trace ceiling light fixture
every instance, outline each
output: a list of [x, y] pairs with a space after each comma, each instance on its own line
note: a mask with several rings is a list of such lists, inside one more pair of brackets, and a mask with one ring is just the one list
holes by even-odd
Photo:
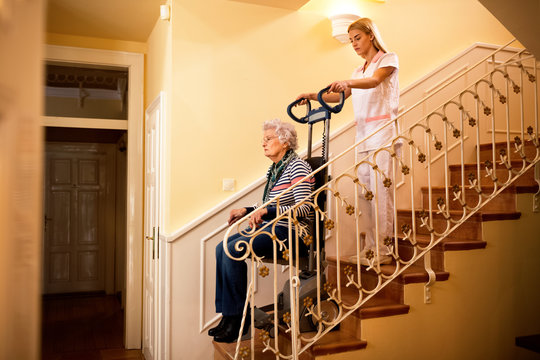
[[342, 43], [348, 43], [349, 39], [347, 30], [350, 24], [360, 18], [360, 16], [353, 14], [337, 14], [329, 17], [332, 23], [332, 36], [336, 39]]
[[160, 19], [163, 20], [170, 20], [170, 6], [166, 4], [164, 5], [160, 5]]

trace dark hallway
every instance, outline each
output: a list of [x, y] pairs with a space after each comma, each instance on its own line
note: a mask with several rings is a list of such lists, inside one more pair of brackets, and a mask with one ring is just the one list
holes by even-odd
[[140, 350], [124, 350], [123, 345], [123, 334], [124, 314], [119, 300], [116, 296], [100, 294], [92, 294], [80, 295], [70, 295], [44, 296], [42, 306], [42, 360], [99, 360], [128, 359], [137, 360], [144, 359]]

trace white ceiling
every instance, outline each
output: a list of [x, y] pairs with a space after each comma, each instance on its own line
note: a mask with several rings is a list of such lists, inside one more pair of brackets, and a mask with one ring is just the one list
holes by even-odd
[[159, 5], [166, 3], [166, 0], [48, 0], [46, 31], [52, 33], [113, 39], [131, 41], [146, 42], [159, 16]]

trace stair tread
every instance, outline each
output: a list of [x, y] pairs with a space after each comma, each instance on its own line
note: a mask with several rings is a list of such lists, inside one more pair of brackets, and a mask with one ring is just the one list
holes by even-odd
[[[513, 168], [515, 164], [518, 168], [522, 168], [521, 167], [516, 165], [521, 165], [523, 164], [523, 160], [516, 159], [512, 159], [510, 162]], [[463, 167], [467, 169], [472, 168], [476, 169], [478, 164], [474, 163], [466, 163], [462, 165], [464, 166]], [[462, 164], [450, 164], [448, 169], [457, 169], [461, 168]], [[506, 167], [502, 164], [500, 164], [500, 160], [501, 159], [497, 158], [497, 168], [503, 169]], [[485, 172], [485, 166], [483, 162], [480, 163], [481, 167], [481, 171]]]
[[[487, 150], [492, 149], [492, 145], [494, 145], [490, 142], [486, 143], [482, 143], [478, 146], [481, 151], [483, 150]], [[502, 148], [506, 148], [507, 146], [507, 141], [497, 141], [494, 143], [496, 149]], [[529, 140], [525, 140], [524, 143], [524, 147], [527, 148], [533, 149], [535, 148], [533, 143]], [[513, 141], [510, 141], [512, 152], [516, 151], [515, 150], [515, 141], [511, 140]]]
[[[443, 239], [440, 243], [435, 246], [435, 248], [442, 247], [442, 251], [449, 250], [464, 250], [477, 249], [486, 248], [487, 242], [482, 240], [466, 239], [452, 238], [448, 237]], [[425, 247], [430, 243], [431, 239], [430, 235], [422, 234], [416, 234], [416, 240], [421, 246]], [[399, 239], [402, 240], [402, 238]]]
[[[410, 309], [409, 305], [398, 303], [392, 299], [376, 297], [372, 297], [363, 305], [360, 308], [354, 315], [364, 319], [380, 317], [384, 317], [396, 315], [400, 315], [408, 313]], [[354, 295], [356, 294], [343, 292], [342, 295], [342, 299], [345, 304], [351, 305], [357, 302], [358, 297]]]
[[[236, 342], [230, 343], [223, 343], [212, 341], [215, 351], [218, 351], [224, 358], [228, 359], [233, 357], [235, 353], [236, 347]], [[255, 354], [257, 355], [257, 359], [268, 360], [272, 360], [276, 358], [268, 351], [263, 353], [264, 345], [259, 341], [255, 341]], [[250, 339], [242, 341], [240, 347], [246, 347], [251, 348], [251, 343]], [[254, 334], [257, 340], [260, 333], [260, 330], [256, 329]]]
[[[355, 335], [345, 331], [337, 330], [328, 333], [319, 340], [300, 357], [300, 359], [312, 359], [316, 356], [352, 351], [365, 348], [368, 343], [364, 340], [358, 339]], [[269, 351], [263, 352], [264, 348], [260, 336], [261, 330], [255, 328], [255, 349], [256, 359], [267, 360], [275, 360], [275, 355]], [[236, 348], [236, 342], [230, 343], [220, 343], [213, 341], [214, 348], [225, 358], [233, 358]], [[244, 347], [251, 348], [251, 339], [240, 341], [240, 348]], [[316, 332], [306, 332], [301, 335], [308, 339], [316, 334]], [[288, 334], [283, 333], [282, 336], [289, 337]]]
[[[432, 186], [431, 188], [432, 190], [443, 191], [447, 188], [443, 186]], [[513, 190], [515, 191], [516, 186], [515, 184], [511, 184], [504, 190], [506, 191], [507, 190], [511, 191]], [[492, 185], [481, 185], [481, 188], [484, 189], [494, 189], [494, 186]], [[427, 190], [430, 188], [427, 186], [422, 186], [421, 189], [422, 191]], [[473, 189], [469, 189], [467, 183], [467, 190], [475, 191]], [[453, 188], [451, 187], [453, 186], [448, 186], [449, 189]]]
[[[367, 345], [367, 341], [358, 338], [354, 335], [344, 331], [332, 331], [326, 334], [307, 351], [314, 356], [321, 356], [335, 353], [339, 353], [357, 350], [365, 348]], [[314, 336], [317, 333], [314, 332], [310, 333], [303, 333], [302, 335], [307, 338]]]
[[[414, 283], [419, 282], [423, 282], [428, 280], [428, 275], [423, 266], [411, 265], [401, 273], [398, 277], [403, 284]], [[381, 265], [381, 272], [385, 275], [391, 275], [395, 272], [396, 264], [392, 263], [393, 264]], [[436, 277], [437, 281], [446, 281], [449, 277], [449, 272], [445, 271], [438, 270], [434, 270]], [[356, 261], [349, 256], [347, 257], [343, 257], [339, 260], [342, 266], [348, 265], [352, 265], [356, 266]], [[334, 256], [328, 256], [327, 259], [329, 262], [336, 263], [338, 259]], [[362, 271], [367, 271], [367, 267], [362, 266]]]
[[[447, 212], [451, 215], [460, 215], [464, 212], [461, 210], [455, 210], [451, 209]], [[397, 209], [398, 214], [401, 213], [411, 213], [412, 210], [410, 209]], [[418, 208], [414, 210], [416, 214], [422, 211], [427, 211], [429, 210]], [[433, 209], [432, 211], [436, 213], [439, 210], [437, 209]]]
[[[474, 213], [469, 219], [480, 221], [506, 220], [518, 219], [521, 215], [521, 213], [516, 211], [489, 210], [484, 211], [481, 210]], [[448, 210], [449, 215], [453, 218], [459, 217], [463, 214], [463, 210]], [[397, 209], [398, 214], [411, 213], [412, 209]], [[430, 212], [426, 209], [414, 209], [416, 215], [422, 211]], [[430, 211], [436, 216], [440, 217], [441, 215], [437, 213], [438, 209], [434, 209]]]

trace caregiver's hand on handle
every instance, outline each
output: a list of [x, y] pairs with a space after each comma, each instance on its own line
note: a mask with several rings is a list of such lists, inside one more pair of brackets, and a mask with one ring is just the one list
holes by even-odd
[[299, 95], [298, 95], [296, 99], [297, 101], [300, 100], [295, 106], [299, 105], [303, 105], [307, 103], [308, 100], [313, 100], [313, 101], [317, 100], [317, 94], [315, 93], [303, 93]]
[[343, 80], [341, 81], [335, 81], [329, 85], [329, 89], [328, 89], [327, 93], [337, 93], [346, 92], [350, 87], [349, 83], [347, 80]]

